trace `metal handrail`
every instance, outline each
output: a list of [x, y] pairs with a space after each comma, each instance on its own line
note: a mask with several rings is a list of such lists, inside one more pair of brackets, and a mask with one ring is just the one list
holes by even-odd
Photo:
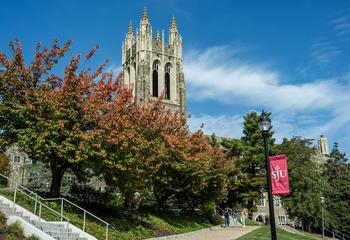
[[[44, 204], [40, 202], [37, 202], [41, 205], [53, 212], [62, 218], [63, 218], [67, 221], [69, 221], [71, 220], [60, 213]], [[21, 192], [30, 198], [35, 201], [36, 201], [38, 200], [34, 198], [28, 194], [21, 190], [17, 187], [17, 191], [20, 191]]]
[[35, 195], [35, 198], [31, 196], [31, 195], [20, 189], [20, 187], [21, 187], [27, 190], [29, 189], [27, 189], [16, 182], [8, 178], [0, 173], [0, 176], [4, 177], [9, 180], [12, 181], [12, 184], [15, 183], [15, 188], [3, 188], [6, 190], [12, 190], [14, 191], [13, 202], [13, 213], [17, 212], [16, 211], [16, 201], [17, 193], [18, 191], [25, 195], [29, 198], [35, 201], [35, 205], [33, 214], [36, 215], [36, 212], [37, 204], [39, 204], [39, 210], [38, 215], [39, 221], [40, 223], [42, 219], [41, 214], [42, 216], [42, 206], [48, 209], [48, 210], [61, 217], [61, 221], [63, 221], [63, 219], [65, 219], [67, 224], [67, 238], [69, 238], [69, 225], [70, 219], [64, 216], [53, 209], [42, 203], [43, 202], [38, 201], [38, 195], [31, 191], [30, 192], [30, 193]]
[[326, 231], [332, 234], [333, 238], [337, 237], [341, 239], [342, 240], [350, 240], [350, 236], [347, 235], [339, 231], [334, 229], [333, 230], [327, 229], [329, 228], [324, 228]]
[[[40, 202], [38, 202], [37, 197], [42, 198], [36, 194], [32, 191], [31, 191], [14, 181], [8, 178], [0, 173], [0, 176], [4, 177], [9, 180], [10, 180], [15, 183], [15, 188], [3, 188], [6, 190], [11, 190], [13, 189], [15, 194], [14, 195], [14, 206], [15, 208], [16, 199], [16, 195], [17, 191], [19, 191], [24, 194], [31, 199], [37, 203], [37, 202], [48, 209], [56, 214], [62, 218], [69, 221], [71, 220], [60, 213], [44, 204]], [[24, 191], [19, 188], [20, 187], [21, 187], [26, 190], [27, 190], [31, 193], [35, 195], [36, 198], [34, 198]]]
[[[60, 217], [61, 215], [61, 222], [64, 219], [62, 218], [70, 220], [64, 216], [64, 211], [63, 213], [64, 207], [64, 201], [65, 201], [77, 208], [83, 211], [84, 215], [83, 220], [83, 231], [86, 232], [85, 230], [86, 222], [86, 214], [88, 214], [106, 225], [106, 240], [108, 240], [109, 226], [110, 224], [95, 215], [79, 206], [76, 204], [70, 201], [65, 198], [59, 197], [61, 198], [47, 198], [47, 199], [40, 196], [31, 190], [19, 184], [15, 181], [0, 173], [0, 177], [1, 176], [12, 182], [12, 184], [15, 183], [17, 187], [18, 186], [19, 186], [35, 196], [35, 206], [34, 215], [36, 211], [37, 204], [38, 198], [42, 201], [55, 201], [60, 200], [61, 202], [61, 214], [56, 211], [52, 209], [54, 211], [59, 214]], [[27, 193], [26, 195], [30, 197]], [[46, 204], [45, 207], [47, 207]]]
[[72, 205], [87, 213], [88, 214], [102, 222], [109, 225], [110, 224], [105, 221], [101, 219], [95, 215], [79, 206], [76, 204], [70, 201], [65, 198], [61, 198], [63, 197], [59, 198], [46, 198], [42, 200], [47, 201], [52, 201], [59, 200], [67, 202]]
[[349, 236], [337, 230], [333, 230], [335, 234], [335, 236], [342, 238], [344, 240], [349, 240], [350, 238]]
[[61, 212], [63, 215], [64, 203], [65, 202], [66, 202], [83, 211], [84, 216], [83, 219], [83, 230], [85, 233], [86, 223], [86, 214], [88, 214], [96, 219], [100, 221], [106, 225], [106, 240], [108, 240], [108, 232], [109, 226], [110, 224], [98, 217], [90, 212], [86, 210], [74, 203], [70, 201], [65, 198], [59, 197], [61, 198], [48, 198], [43, 200], [46, 201], [57, 201], [57, 200], [61, 201]]

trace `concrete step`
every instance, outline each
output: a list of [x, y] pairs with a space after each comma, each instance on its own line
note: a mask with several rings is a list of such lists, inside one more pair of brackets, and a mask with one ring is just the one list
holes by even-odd
[[87, 238], [75, 237], [67, 237], [69, 238], [65, 237], [59, 238], [61, 237], [55, 239], [60, 240], [89, 240]]
[[19, 217], [47, 234], [58, 240], [89, 240], [86, 238], [82, 237], [77, 233], [72, 233], [72, 229], [68, 227], [68, 230], [66, 224], [55, 223], [47, 222], [40, 221], [32, 219], [28, 216], [24, 215], [24, 213], [20, 211], [16, 211], [16, 212], [13, 211], [13, 207], [11, 204], [0, 201], [0, 210], [5, 214], [9, 216], [14, 215]]
[[79, 234], [75, 233], [59, 232], [48, 231], [47, 233], [45, 230], [46, 233], [55, 238], [63, 238], [69, 236], [67, 237], [74, 238], [78, 238], [80, 237]]
[[42, 222], [38, 221], [34, 224], [37, 226], [41, 228], [48, 229], [58, 230], [60, 231], [66, 229], [66, 224], [62, 225], [64, 224], [58, 224], [47, 222]]
[[3, 203], [1, 200], [0, 203], [0, 207], [10, 207], [10, 204], [7, 203]]

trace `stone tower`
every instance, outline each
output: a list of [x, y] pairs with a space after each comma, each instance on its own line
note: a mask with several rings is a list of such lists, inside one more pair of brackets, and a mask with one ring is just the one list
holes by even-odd
[[136, 102], [146, 102], [150, 99], [155, 99], [163, 94], [163, 100], [165, 107], [175, 110], [186, 111], [186, 93], [182, 61], [182, 40], [178, 30], [175, 18], [172, 17], [169, 29], [168, 43], [165, 42], [164, 29], [161, 35], [158, 29], [153, 39], [152, 28], [149, 19], [147, 9], [145, 8], [141, 19], [139, 28], [135, 32], [130, 21], [125, 39], [122, 45], [122, 66], [123, 76], [122, 83], [133, 90], [134, 97]]
[[318, 141], [318, 148], [321, 153], [325, 155], [328, 155], [329, 153], [328, 142], [327, 137], [326, 137], [323, 135], [321, 135]]

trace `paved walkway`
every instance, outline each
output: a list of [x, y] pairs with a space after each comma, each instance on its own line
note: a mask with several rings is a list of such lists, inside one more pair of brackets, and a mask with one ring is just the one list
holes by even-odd
[[153, 239], [162, 240], [231, 240], [236, 239], [260, 227], [261, 226], [246, 226], [245, 228], [241, 227], [231, 227], [227, 228], [217, 227], [213, 227], [209, 229], [204, 229], [189, 233], [185, 234], [175, 235], [164, 237], [159, 238], [155, 238]]

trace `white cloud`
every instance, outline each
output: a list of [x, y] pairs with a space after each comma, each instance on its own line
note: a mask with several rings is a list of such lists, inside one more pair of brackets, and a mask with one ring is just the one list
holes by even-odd
[[349, 10], [350, 9], [347, 9], [345, 14], [342, 15], [330, 21], [330, 23], [337, 36], [341, 39], [339, 40], [349, 40], [350, 34], [350, 14], [348, 14]]
[[314, 43], [311, 48], [311, 59], [320, 65], [326, 65], [330, 63], [332, 59], [341, 54], [341, 52], [339, 48], [335, 46], [334, 46], [327, 41], [323, 40], [322, 40]]
[[[350, 132], [350, 93], [350, 83], [342, 83], [344, 79], [337, 78], [329, 79], [320, 79], [297, 84], [291, 84], [283, 81], [283, 74], [265, 64], [239, 59], [235, 51], [231, 51], [229, 47], [213, 47], [202, 52], [196, 51], [191, 51], [185, 56], [184, 65], [186, 80], [190, 98], [198, 102], [203, 102], [207, 100], [214, 101], [225, 105], [229, 104], [240, 109], [265, 109], [272, 112], [276, 138], [280, 140], [284, 137], [301, 136], [309, 138], [315, 138], [322, 134], [339, 137], [341, 139]], [[193, 116], [189, 121], [192, 131], [202, 123], [206, 124], [204, 132], [210, 134], [214, 132], [218, 135], [225, 136], [240, 137], [242, 132], [242, 116], [237, 115], [229, 116], [224, 113], [218, 116], [207, 114]], [[349, 149], [350, 145], [347, 141], [341, 144]]]
[[272, 110], [284, 111], [286, 109], [295, 112], [309, 110], [313, 111], [328, 108], [337, 104], [341, 103], [342, 96], [348, 95], [343, 86], [339, 85], [335, 79], [318, 80], [313, 82], [298, 84], [289, 84], [281, 82], [283, 77], [279, 72], [268, 67], [263, 64], [240, 61], [233, 55], [229, 55], [230, 51], [228, 47], [216, 48], [210, 48], [201, 53], [193, 51], [185, 57], [184, 64], [186, 79], [189, 90], [189, 96], [199, 101], [207, 99], [212, 99], [226, 103], [236, 102], [238, 104], [243, 104], [249, 106], [268, 106]]
[[229, 116], [225, 115], [217, 116], [213, 116], [206, 114], [202, 114], [200, 115], [192, 115], [188, 121], [190, 129], [193, 132], [197, 130], [204, 124], [203, 130], [206, 134], [210, 135], [214, 133], [218, 136], [235, 138], [239, 138], [241, 134], [243, 127], [242, 125], [243, 121], [243, 116], [239, 115]]

